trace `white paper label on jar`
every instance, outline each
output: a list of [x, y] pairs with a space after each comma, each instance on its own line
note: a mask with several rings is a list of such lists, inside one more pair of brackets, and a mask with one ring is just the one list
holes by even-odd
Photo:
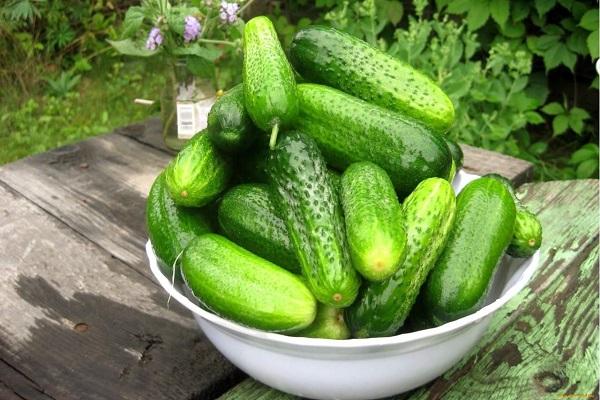
[[177, 102], [177, 134], [179, 139], [189, 139], [199, 132], [207, 127], [207, 117], [210, 110], [216, 99], [214, 96], [194, 103], [190, 102]]

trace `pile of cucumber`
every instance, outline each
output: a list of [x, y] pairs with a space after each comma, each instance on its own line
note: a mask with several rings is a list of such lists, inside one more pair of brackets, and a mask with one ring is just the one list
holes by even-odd
[[337, 339], [379, 337], [443, 324], [476, 311], [484, 304], [492, 276], [505, 252], [515, 257], [530, 257], [541, 245], [540, 221], [520, 204], [509, 181], [494, 173], [471, 182], [456, 196], [450, 183], [463, 162], [460, 147], [444, 136], [454, 119], [454, 106], [441, 89], [420, 72], [360, 40], [331, 28], [309, 27], [298, 31], [289, 50], [290, 64], [269, 19], [258, 16], [245, 24], [243, 82], [220, 97], [209, 113], [207, 129], [193, 137], [154, 182], [148, 198], [146, 214], [150, 240], [167, 276], [182, 279], [205, 308], [223, 317], [254, 328], [299, 336]]

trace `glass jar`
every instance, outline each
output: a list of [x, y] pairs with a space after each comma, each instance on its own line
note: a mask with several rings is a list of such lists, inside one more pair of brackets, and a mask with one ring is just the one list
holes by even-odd
[[178, 60], [167, 69], [167, 79], [161, 97], [162, 134], [165, 145], [170, 149], [179, 150], [186, 144], [189, 139], [206, 127], [207, 123], [207, 115], [216, 99], [216, 93], [212, 79], [196, 77], [186, 66], [185, 61]]

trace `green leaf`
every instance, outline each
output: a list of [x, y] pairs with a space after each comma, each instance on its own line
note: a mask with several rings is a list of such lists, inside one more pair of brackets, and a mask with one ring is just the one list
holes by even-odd
[[535, 6], [538, 13], [541, 16], [545, 15], [548, 11], [554, 7], [556, 3], [556, 0], [535, 0]]
[[598, 159], [598, 149], [588, 148], [582, 147], [573, 153], [570, 158], [568, 162], [571, 165], [576, 165], [581, 163], [589, 159]]
[[542, 141], [532, 144], [528, 149], [531, 154], [533, 154], [538, 157], [547, 151], [549, 145], [545, 142], [540, 142]]
[[598, 9], [599, 8], [595, 7], [587, 11], [582, 17], [578, 25], [589, 31], [593, 31], [598, 29], [599, 19], [599, 14]]
[[526, 111], [525, 114], [526, 119], [529, 124], [535, 125], [543, 123], [545, 121], [543, 117], [537, 112], [533, 111]]
[[570, 114], [568, 118], [569, 126], [572, 130], [578, 134], [581, 134], [582, 130], [583, 130], [584, 124], [583, 120], [571, 114]]
[[563, 30], [560, 26], [553, 24], [549, 24], [545, 26], [544, 26], [542, 30], [547, 34], [549, 35], [553, 35], [560, 36], [565, 33], [564, 32], [564, 28]]
[[583, 161], [577, 168], [576, 171], [576, 175], [578, 179], [582, 179], [596, 177], [598, 174], [598, 169], [599, 165], [597, 159]]
[[595, 31], [590, 33], [587, 39], [587, 44], [589, 51], [590, 54], [592, 58], [598, 58], [599, 54], [599, 31], [597, 30]]
[[188, 56], [187, 58], [186, 65], [189, 71], [196, 76], [203, 78], [213, 78], [215, 69], [214, 63], [211, 62], [204, 58], [195, 56]]
[[197, 43], [192, 44], [192, 45], [184, 47], [180, 47], [173, 50], [173, 55], [190, 55], [202, 58], [207, 60], [213, 62], [221, 55], [223, 51], [215, 48], [210, 48], [201, 46]]
[[488, 19], [490, 15], [490, 10], [489, 5], [486, 1], [481, 0], [473, 2], [467, 16], [467, 23], [470, 31], [474, 31], [478, 29], [484, 25]]
[[402, 2], [398, 1], [388, 0], [377, 0], [376, 3], [379, 16], [380, 20], [386, 20], [390, 22], [394, 25], [396, 25], [401, 21], [403, 14], [403, 6]]
[[562, 27], [568, 31], [572, 32], [573, 31], [576, 29], [576, 24], [574, 19], [572, 18], [563, 18], [560, 23]]
[[449, 2], [447, 11], [452, 14], [461, 14], [466, 12], [470, 10], [474, 2], [475, 3], [479, 1], [477, 0], [454, 0]]
[[509, 14], [509, 7], [510, 5], [509, 0], [491, 0], [489, 7], [490, 7], [490, 13], [492, 17], [500, 26], [504, 25], [508, 18]]
[[550, 48], [544, 53], [543, 57], [545, 66], [547, 71], [552, 69], [556, 67], [561, 64], [566, 65], [572, 72], [574, 69], [574, 65], [577, 60], [577, 56], [567, 48], [565, 44], [561, 42], [557, 42]]
[[549, 115], [558, 115], [564, 113], [564, 108], [560, 103], [556, 102], [552, 102], [544, 106], [541, 110], [545, 113]]
[[511, 13], [511, 18], [514, 22], [518, 22], [524, 20], [529, 14], [530, 9], [530, 5], [529, 0], [524, 1], [512, 1], [511, 4], [512, 8]]
[[134, 36], [136, 32], [141, 28], [145, 16], [142, 7], [136, 6], [131, 6], [127, 11], [124, 20], [122, 24], [122, 37], [126, 38]]
[[509, 38], [519, 38], [525, 35], [525, 26], [523, 22], [517, 22], [509, 21], [500, 27], [501, 33], [505, 36]]
[[574, 107], [569, 110], [569, 114], [572, 115], [581, 120], [585, 120], [591, 118], [589, 113], [584, 109], [578, 107]]
[[592, 82], [590, 86], [592, 88], [596, 89], [600, 89], [600, 81], [598, 76], [596, 76]]
[[160, 48], [156, 50], [151, 50], [147, 49], [143, 43], [139, 42], [135, 42], [130, 39], [124, 39], [126, 40], [113, 41], [107, 40], [109, 44], [115, 48], [119, 53], [130, 56], [147, 57], [152, 56], [161, 52]]
[[581, 55], [585, 55], [589, 54], [589, 52], [586, 41], [588, 34], [589, 33], [582, 29], [576, 29], [568, 38], [566, 43], [569, 50]]
[[569, 119], [567, 115], [562, 114], [555, 116], [552, 123], [553, 131], [553, 136], [557, 136], [561, 135], [567, 131], [569, 124]]

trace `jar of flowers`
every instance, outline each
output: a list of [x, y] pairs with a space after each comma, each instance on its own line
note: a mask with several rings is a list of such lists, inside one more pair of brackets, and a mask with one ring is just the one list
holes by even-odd
[[164, 0], [143, 0], [139, 6], [133, 6], [128, 9], [122, 25], [121, 40], [108, 41], [119, 53], [130, 56], [159, 58], [159, 65], [164, 66], [159, 73], [165, 73], [166, 81], [160, 99], [163, 139], [168, 148], [179, 150], [194, 135], [206, 127], [207, 114], [215, 100], [217, 91], [228, 88], [241, 80], [242, 35], [244, 24], [241, 15], [254, 0], [229, 1], [203, 0], [180, 2]]

